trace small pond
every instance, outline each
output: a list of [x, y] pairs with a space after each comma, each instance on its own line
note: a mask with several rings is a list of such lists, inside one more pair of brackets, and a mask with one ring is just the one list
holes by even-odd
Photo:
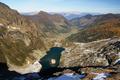
[[61, 47], [53, 47], [49, 50], [51, 51], [48, 51], [46, 55], [40, 60], [41, 65], [42, 63], [42, 68], [45, 69], [54, 68], [52, 67], [57, 67], [59, 64], [61, 56], [62, 51], [66, 50], [65, 49]]

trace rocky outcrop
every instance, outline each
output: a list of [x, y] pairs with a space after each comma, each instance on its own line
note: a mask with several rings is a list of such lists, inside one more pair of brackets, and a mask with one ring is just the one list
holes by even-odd
[[116, 38], [112, 39], [106, 39], [92, 42], [88, 43], [73, 43], [75, 44], [67, 48], [66, 49], [62, 54], [60, 67], [71, 67], [80, 66], [84, 67], [89, 66], [103, 66], [114, 65], [115, 61], [119, 59], [120, 59], [120, 53], [119, 55], [120, 51], [119, 53], [120, 49], [120, 39], [118, 38], [114, 39]]

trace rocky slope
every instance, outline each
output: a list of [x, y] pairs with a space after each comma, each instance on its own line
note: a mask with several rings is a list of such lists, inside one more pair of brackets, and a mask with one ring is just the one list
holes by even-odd
[[94, 24], [94, 22], [97, 18], [97, 16], [93, 16], [89, 14], [81, 17], [79, 17], [75, 18], [70, 20], [71, 24], [78, 27], [79, 28], [85, 28], [92, 24], [93, 22]]
[[[68, 40], [72, 41], [81, 42], [88, 42], [104, 39], [116, 37], [120, 37], [120, 15], [118, 14], [107, 14], [103, 15], [93, 16], [94, 17], [87, 21], [91, 24], [88, 24], [87, 23], [87, 28], [85, 28], [81, 30], [77, 33], [72, 35], [69, 37], [68, 36]], [[92, 20], [94, 21], [90, 20], [94, 18], [96, 20]], [[90, 22], [89, 21], [91, 21], [93, 22]]]
[[[28, 65], [34, 64], [34, 62], [38, 59], [41, 52], [45, 50], [45, 46], [43, 40], [44, 40], [43, 33], [39, 30], [37, 28], [33, 22], [20, 15], [18, 12], [10, 8], [6, 5], [2, 3], [0, 3], [0, 62], [2, 62], [7, 63], [11, 71], [12, 70], [18, 70], [18, 73], [24, 66], [24, 69], [28, 68], [30, 66]], [[25, 72], [26, 74], [27, 72], [27, 71]], [[23, 71], [24, 74], [24, 70]]]
[[118, 38], [114, 38], [116, 39], [107, 39], [96, 41], [91, 42], [87, 43], [74, 43], [74, 45], [67, 47], [65, 51], [62, 54], [60, 67], [72, 67], [79, 66], [83, 67], [90, 66], [106, 66], [110, 65], [112, 66], [116, 64], [116, 60], [117, 62], [120, 58], [120, 39]]

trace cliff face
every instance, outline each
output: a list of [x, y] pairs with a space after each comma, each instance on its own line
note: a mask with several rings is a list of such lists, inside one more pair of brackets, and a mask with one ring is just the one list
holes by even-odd
[[[19, 71], [20, 66], [22, 69], [22, 65], [25, 68], [29, 66], [29, 65], [33, 63], [39, 58], [40, 58], [40, 54], [44, 54], [41, 52], [45, 50], [45, 46], [43, 41], [45, 37], [41, 36], [45, 34], [43, 33], [39, 30], [37, 28], [33, 22], [27, 19], [22, 16], [16, 11], [11, 9], [6, 5], [2, 3], [0, 3], [0, 62], [2, 62], [7, 63], [9, 67], [14, 68], [15, 66], [17, 70], [17, 67]], [[14, 70], [13, 68], [12, 70]]]

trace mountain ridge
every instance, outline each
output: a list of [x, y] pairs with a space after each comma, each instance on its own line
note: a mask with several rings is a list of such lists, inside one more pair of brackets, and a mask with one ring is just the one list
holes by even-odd
[[[93, 22], [89, 24], [85, 24], [88, 26], [86, 28], [82, 27], [84, 28], [78, 32], [79, 33], [74, 34], [69, 37], [70, 40], [74, 41], [74, 40], [79, 42], [80, 41], [85, 42], [94, 41], [98, 39], [103, 39], [115, 37], [115, 36], [120, 37], [120, 30], [119, 32], [120, 28], [120, 15], [118, 14], [107, 14], [103, 15], [100, 15], [91, 17], [91, 18], [90, 20], [95, 17], [95, 20], [91, 21]], [[89, 22], [89, 18], [87, 21]]]

